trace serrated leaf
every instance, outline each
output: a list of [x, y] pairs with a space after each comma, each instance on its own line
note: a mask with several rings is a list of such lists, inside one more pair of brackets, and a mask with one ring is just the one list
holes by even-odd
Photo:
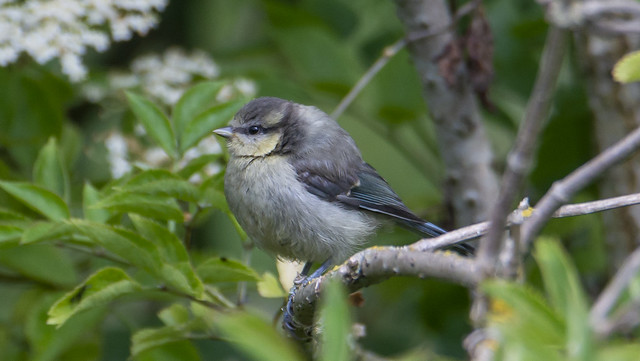
[[244, 281], [255, 282], [260, 280], [261, 278], [254, 270], [238, 261], [225, 258], [211, 258], [201, 264], [197, 268], [197, 272], [205, 283], [234, 282], [240, 282]]
[[545, 287], [551, 302], [559, 314], [563, 315], [567, 324], [567, 349], [571, 358], [584, 359], [592, 354], [592, 342], [590, 329], [586, 296], [580, 284], [577, 271], [557, 242], [546, 239], [536, 241], [535, 257], [540, 267]]
[[177, 146], [176, 139], [169, 120], [163, 112], [152, 102], [141, 96], [131, 92], [125, 92], [130, 105], [131, 109], [152, 139], [172, 158], [177, 158]]
[[321, 301], [320, 313], [323, 327], [320, 360], [326, 361], [341, 360], [352, 360], [351, 350], [349, 344], [349, 335], [351, 327], [351, 318], [346, 300], [347, 296], [343, 286], [338, 280], [331, 280], [323, 290], [323, 295]]
[[69, 175], [60, 155], [55, 138], [51, 137], [47, 143], [40, 151], [33, 167], [33, 179], [34, 183], [53, 192], [68, 202], [70, 188], [69, 181]]
[[613, 69], [612, 74], [615, 80], [619, 82], [626, 83], [640, 81], [640, 49], [639, 51], [635, 51], [625, 55], [625, 56], [616, 63]]
[[197, 298], [201, 298], [204, 291], [204, 287], [202, 282], [198, 277], [191, 265], [188, 253], [182, 242], [171, 232], [165, 227], [152, 221], [139, 216], [129, 215], [137, 231], [145, 238], [156, 244], [159, 253], [163, 261], [163, 266], [161, 276], [168, 284], [184, 292]]
[[170, 263], [189, 262], [189, 256], [186, 249], [183, 244], [177, 236], [171, 232], [165, 227], [155, 222], [136, 215], [131, 215], [130, 217], [136, 229], [141, 236], [156, 244], [163, 260]]
[[70, 317], [79, 312], [104, 305], [124, 295], [133, 293], [141, 290], [142, 288], [139, 284], [131, 279], [122, 269], [113, 267], [108, 267], [100, 270], [93, 274], [83, 283], [57, 301], [49, 310], [47, 324], [57, 325], [59, 326], [65, 323]]
[[161, 257], [163, 261], [163, 265], [160, 276], [165, 282], [181, 291], [197, 298], [201, 298], [204, 292], [204, 285], [196, 273], [191, 265], [189, 256], [186, 249], [181, 241], [172, 233], [167, 228], [152, 221], [135, 215], [130, 215], [131, 220], [138, 231], [142, 236], [156, 244]]
[[136, 213], [147, 217], [165, 220], [174, 220], [180, 222], [184, 222], [184, 216], [182, 211], [174, 199], [169, 197], [154, 195], [150, 195], [128, 192], [119, 192], [106, 197], [92, 207], [99, 209], [106, 209], [110, 211], [124, 213]]
[[104, 223], [112, 216], [108, 210], [94, 207], [95, 204], [99, 203], [102, 197], [101, 195], [90, 183], [86, 182], [83, 189], [83, 212], [84, 216], [87, 220], [99, 222]]
[[220, 104], [212, 107], [198, 115], [189, 122], [185, 128], [180, 140], [180, 148], [182, 152], [194, 145], [200, 140], [206, 136], [214, 136], [210, 133], [215, 129], [224, 126], [231, 120], [233, 116], [242, 106], [244, 102], [242, 101], [232, 101], [226, 103]]
[[262, 275], [262, 279], [258, 282], [257, 286], [258, 292], [262, 297], [269, 298], [283, 298], [288, 294], [283, 290], [282, 286], [278, 280], [271, 272], [266, 272]]
[[282, 336], [268, 323], [258, 317], [248, 313], [236, 313], [232, 314], [220, 314], [216, 320], [216, 325], [229, 341], [254, 360], [271, 361], [278, 361], [287, 360], [289, 361], [302, 360], [302, 358], [290, 341], [290, 340]]
[[208, 81], [199, 83], [187, 90], [177, 102], [172, 114], [176, 132], [177, 139], [180, 139], [186, 126], [199, 114], [215, 103], [216, 97], [220, 90], [225, 84], [225, 82], [217, 81]]
[[96, 243], [135, 266], [141, 267], [154, 275], [159, 275], [162, 263], [159, 253], [155, 244], [133, 232], [127, 229], [121, 228], [100, 223], [80, 220], [70, 221], [82, 235], [83, 234]]
[[70, 212], [65, 202], [56, 194], [46, 189], [29, 183], [0, 181], [0, 188], [13, 196], [26, 206], [35, 211], [52, 220], [60, 220], [70, 218]]

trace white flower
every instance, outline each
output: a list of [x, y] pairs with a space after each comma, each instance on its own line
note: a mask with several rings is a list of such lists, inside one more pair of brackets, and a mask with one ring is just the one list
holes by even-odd
[[[144, 35], [158, 23], [158, 14], [166, 7], [168, 0], [28, 0], [24, 1], [0, 0], [0, 66], [5, 66], [16, 61], [23, 52], [32, 57], [36, 62], [43, 64], [55, 58], [60, 60], [62, 71], [73, 81], [81, 81], [86, 75], [87, 71], [80, 57], [90, 48], [103, 52], [110, 46], [110, 38], [115, 41], [130, 40], [134, 34]], [[111, 32], [104, 32], [107, 27]]]
[[178, 101], [186, 89], [192, 85], [198, 78], [213, 79], [218, 75], [219, 71], [218, 67], [212, 59], [206, 53], [199, 51], [188, 54], [177, 48], [170, 48], [162, 55], [153, 54], [140, 56], [132, 62], [131, 68], [132, 72], [131, 76], [137, 79], [135, 86], [140, 85], [146, 93], [165, 105], [172, 106]]
[[122, 134], [113, 131], [105, 141], [105, 146], [107, 149], [107, 159], [109, 163], [112, 176], [115, 179], [119, 178], [129, 172], [132, 168], [131, 164], [128, 160], [128, 147], [125, 139]]

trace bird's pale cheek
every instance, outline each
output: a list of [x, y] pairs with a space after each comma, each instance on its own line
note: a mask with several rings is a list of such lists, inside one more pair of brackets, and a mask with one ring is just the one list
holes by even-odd
[[258, 157], [267, 155], [275, 149], [279, 142], [280, 138], [279, 134], [266, 134], [256, 138], [243, 135], [231, 138], [228, 142], [228, 147], [231, 154], [238, 156], [243, 156]]

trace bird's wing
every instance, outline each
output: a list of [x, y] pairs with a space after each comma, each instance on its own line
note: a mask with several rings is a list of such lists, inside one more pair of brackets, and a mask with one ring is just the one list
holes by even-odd
[[357, 207], [362, 209], [392, 217], [399, 221], [403, 221], [413, 223], [424, 223], [425, 221], [416, 216], [411, 212], [383, 178], [368, 164], [364, 163], [358, 172], [359, 183], [355, 186], [347, 194], [337, 195], [337, 200], [345, 204]]
[[327, 201], [337, 201], [344, 205], [385, 215], [394, 218], [399, 221], [421, 224], [425, 222], [410, 211], [382, 177], [378, 175], [374, 168], [364, 162], [342, 174], [328, 171], [328, 168], [320, 169], [314, 168], [312, 163], [297, 167], [298, 178], [305, 186], [309, 192]]

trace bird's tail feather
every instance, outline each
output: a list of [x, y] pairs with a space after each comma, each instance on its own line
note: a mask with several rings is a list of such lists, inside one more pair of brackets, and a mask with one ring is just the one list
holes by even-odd
[[[414, 222], [404, 222], [407, 226], [427, 236], [432, 237], [436, 237], [446, 233], [446, 231], [439, 227], [429, 222], [420, 223]], [[475, 248], [468, 244], [464, 243], [460, 243], [443, 248], [445, 249], [454, 251], [464, 256], [471, 256], [475, 253]]]

